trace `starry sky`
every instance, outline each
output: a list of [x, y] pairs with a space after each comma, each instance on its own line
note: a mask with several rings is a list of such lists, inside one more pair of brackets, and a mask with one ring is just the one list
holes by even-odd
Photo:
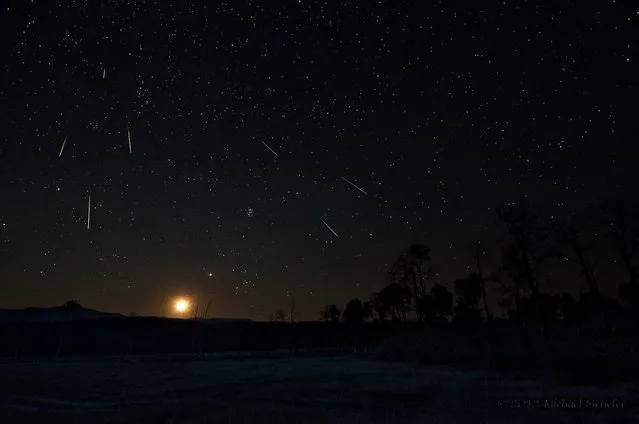
[[294, 297], [300, 319], [316, 319], [323, 303], [343, 303], [355, 295], [364, 299], [384, 285], [389, 265], [411, 242], [429, 245], [440, 283], [449, 284], [470, 272], [469, 243], [479, 237], [491, 242], [498, 232], [494, 210], [504, 202], [527, 196], [552, 214], [568, 213], [609, 191], [632, 192], [637, 160], [637, 9], [618, 1], [495, 2], [393, 1], [295, 1], [11, 0], [2, 2], [0, 73], [0, 308], [57, 305], [74, 298], [87, 307], [123, 313], [164, 314], [168, 298], [187, 294], [201, 304], [211, 300], [210, 316], [266, 318]]

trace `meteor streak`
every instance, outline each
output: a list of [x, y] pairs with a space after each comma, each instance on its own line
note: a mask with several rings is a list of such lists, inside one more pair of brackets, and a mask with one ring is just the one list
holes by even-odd
[[87, 218], [87, 230], [91, 229], [90, 228], [90, 224], [91, 208], [91, 194], [89, 193], [88, 201]]
[[326, 222], [323, 218], [320, 218], [324, 225], [338, 238], [339, 238], [339, 236]]
[[105, 80], [106, 76], [106, 68], [103, 68], [103, 80]]
[[132, 153], [132, 149], [131, 138], [130, 126], [128, 125], [127, 124], [127, 128], [128, 142], [130, 155]]
[[367, 194], [367, 192], [362, 189], [352, 182], [344, 177], [341, 177], [343, 180], [349, 184], [354, 187], [361, 192], [365, 194]]
[[67, 136], [64, 137], [66, 138], [64, 138], [62, 146], [59, 153], [59, 157], [61, 157], [62, 154], [66, 144], [67, 138]]
[[278, 157], [278, 154], [270, 147], [263, 141], [260, 142], [266, 147], [277, 157]]

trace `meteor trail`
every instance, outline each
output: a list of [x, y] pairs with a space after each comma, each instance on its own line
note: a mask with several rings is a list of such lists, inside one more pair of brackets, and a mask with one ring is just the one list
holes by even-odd
[[132, 149], [131, 138], [130, 126], [128, 125], [127, 124], [127, 128], [128, 140], [129, 150], [130, 154], [132, 153]]
[[103, 68], [103, 81], [106, 77], [106, 68]]
[[91, 229], [90, 228], [90, 224], [91, 206], [91, 194], [89, 193], [88, 201], [87, 218], [87, 230]]
[[64, 137], [66, 138], [64, 138], [62, 146], [59, 153], [59, 157], [61, 157], [62, 154], [66, 144], [67, 136]]
[[321, 220], [328, 229], [338, 238], [339, 238], [339, 236], [326, 222], [323, 218], [320, 218]]
[[266, 147], [277, 157], [278, 157], [278, 154], [270, 147], [263, 141], [260, 142]]
[[341, 177], [344, 181], [351, 185], [361, 192], [365, 194], [367, 194], [367, 192], [362, 189], [352, 182], [344, 177]]

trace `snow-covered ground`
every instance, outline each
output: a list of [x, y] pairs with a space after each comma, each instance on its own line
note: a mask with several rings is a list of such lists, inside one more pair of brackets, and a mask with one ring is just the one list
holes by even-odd
[[[572, 422], [605, 423], [639, 422], [639, 414], [636, 407], [639, 394], [628, 385], [603, 388], [559, 386], [555, 383], [519, 380], [492, 373], [464, 371], [441, 367], [418, 367], [413, 365], [371, 361], [355, 358], [295, 358], [255, 359], [217, 355], [192, 360], [188, 357], [163, 357], [69, 359], [56, 362], [0, 361], [0, 422], [5, 423], [187, 423], [506, 423]], [[586, 403], [590, 400], [610, 404], [595, 406]]]

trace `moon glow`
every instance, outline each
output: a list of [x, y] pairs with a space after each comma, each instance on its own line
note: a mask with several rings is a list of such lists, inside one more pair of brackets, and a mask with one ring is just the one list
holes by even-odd
[[187, 312], [190, 306], [190, 303], [185, 299], [181, 298], [176, 300], [174, 305], [175, 311], [179, 313], [183, 313]]

